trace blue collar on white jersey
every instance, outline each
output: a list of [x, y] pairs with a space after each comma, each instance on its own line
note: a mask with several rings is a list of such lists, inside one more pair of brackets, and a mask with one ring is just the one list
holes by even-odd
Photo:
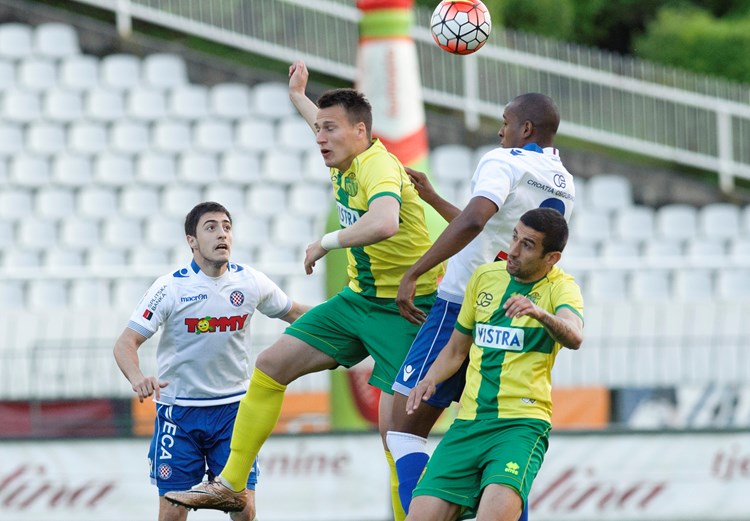
[[195, 260], [194, 258], [191, 262], [191, 266], [193, 270], [196, 274], [200, 272], [201, 271], [200, 267]]
[[538, 145], [539, 144], [533, 143], [529, 143], [524, 146], [520, 148], [531, 151], [539, 153], [543, 153], [543, 148]]

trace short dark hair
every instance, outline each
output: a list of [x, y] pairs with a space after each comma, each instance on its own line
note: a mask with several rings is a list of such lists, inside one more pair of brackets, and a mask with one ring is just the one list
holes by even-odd
[[317, 103], [318, 108], [323, 109], [339, 105], [343, 107], [347, 114], [350, 124], [354, 125], [360, 122], [365, 124], [367, 135], [370, 136], [372, 129], [372, 108], [366, 97], [361, 93], [353, 89], [347, 88], [327, 90], [318, 98]]
[[203, 214], [217, 212], [226, 214], [231, 224], [232, 220], [230, 212], [222, 205], [216, 202], [201, 202], [193, 208], [186, 216], [184, 226], [186, 235], [195, 237], [196, 235], [198, 224]]
[[560, 122], [560, 113], [558, 108], [552, 99], [548, 95], [533, 92], [520, 95], [512, 100], [513, 110], [521, 121], [531, 121], [540, 136], [551, 144], [557, 132]]
[[521, 216], [520, 221], [525, 225], [545, 235], [542, 244], [544, 254], [551, 252], [562, 252], [566, 246], [569, 234], [569, 229], [566, 221], [563, 215], [557, 210], [550, 208], [538, 208], [528, 211]]

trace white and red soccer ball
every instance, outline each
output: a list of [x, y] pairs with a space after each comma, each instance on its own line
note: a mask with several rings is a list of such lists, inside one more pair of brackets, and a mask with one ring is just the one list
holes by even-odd
[[448, 52], [461, 55], [471, 54], [481, 48], [488, 39], [491, 29], [491, 19], [490, 14], [485, 5], [479, 0], [443, 0], [437, 6], [433, 12], [430, 25], [433, 36], [438, 46]]

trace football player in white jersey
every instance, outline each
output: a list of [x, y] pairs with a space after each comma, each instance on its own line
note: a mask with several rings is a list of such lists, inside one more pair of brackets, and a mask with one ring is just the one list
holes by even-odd
[[[159, 490], [159, 521], [185, 521], [188, 510], [170, 505], [163, 497], [167, 491], [188, 489], [201, 482], [206, 474], [211, 479], [221, 471], [229, 454], [232, 429], [240, 399], [245, 395], [249, 378], [250, 358], [245, 339], [251, 318], [256, 309], [265, 315], [292, 323], [310, 307], [293, 301], [265, 275], [249, 266], [230, 262], [233, 241], [231, 215], [221, 204], [204, 201], [186, 215], [185, 228], [187, 242], [193, 253], [193, 260], [189, 265], [158, 278], [142, 298], [114, 347], [115, 360], [141, 402], [152, 394], [157, 405], [155, 428], [149, 453], [150, 477]], [[162, 334], [156, 349], [158, 375], [146, 375], [140, 370], [138, 348], [161, 328]], [[248, 501], [244, 511], [230, 514], [234, 521], [249, 521], [255, 518], [254, 491], [258, 473], [257, 460], [247, 486]]]
[[[400, 284], [397, 301], [402, 315], [411, 322], [423, 324], [394, 382], [393, 429], [387, 435], [388, 446], [396, 462], [402, 504], [407, 513], [413, 490], [427, 462], [426, 437], [445, 408], [460, 397], [464, 384], [464, 371], [459, 371], [454, 377], [440, 385], [436, 393], [412, 415], [407, 415], [405, 408], [408, 395], [427, 372], [452, 333], [469, 278], [478, 266], [506, 257], [514, 226], [526, 211], [540, 207], [555, 208], [569, 220], [575, 198], [573, 177], [563, 165], [553, 144], [560, 120], [558, 108], [548, 96], [537, 93], [526, 93], [515, 98], [505, 107], [502, 128], [498, 131], [502, 147], [494, 149], [482, 157], [471, 180], [471, 198], [463, 212], [439, 196], [422, 172], [408, 171], [423, 199], [437, 210], [449, 224], [430, 249], [406, 272]], [[447, 271], [438, 288], [438, 297], [428, 316], [411, 303], [416, 277], [449, 258]], [[525, 509], [521, 520], [528, 514]]]

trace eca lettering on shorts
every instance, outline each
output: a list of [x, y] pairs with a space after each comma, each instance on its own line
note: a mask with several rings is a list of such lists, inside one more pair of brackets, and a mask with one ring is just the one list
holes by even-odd
[[475, 343], [478, 347], [499, 349], [513, 351], [523, 351], [524, 345], [524, 330], [519, 328], [495, 326], [487, 324], [477, 323], [475, 330]]
[[173, 457], [170, 450], [175, 444], [176, 425], [170, 422], [165, 421], [162, 425], [159, 437], [159, 460], [170, 459]]
[[348, 227], [354, 224], [359, 219], [359, 214], [355, 211], [346, 207], [339, 202], [337, 202], [337, 206], [339, 222], [342, 227]]

